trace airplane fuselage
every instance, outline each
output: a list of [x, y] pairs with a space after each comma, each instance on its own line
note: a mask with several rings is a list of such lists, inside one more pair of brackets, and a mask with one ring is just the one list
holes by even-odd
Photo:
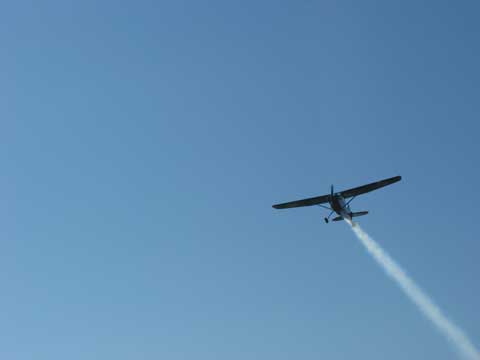
[[330, 198], [329, 202], [332, 209], [339, 215], [345, 218], [347, 218], [351, 219], [351, 216], [352, 212], [350, 208], [350, 207], [345, 200], [339, 193], [335, 193]]

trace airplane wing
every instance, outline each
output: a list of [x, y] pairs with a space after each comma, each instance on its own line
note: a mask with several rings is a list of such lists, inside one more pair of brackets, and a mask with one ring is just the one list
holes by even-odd
[[401, 180], [401, 176], [398, 176], [386, 179], [372, 183], [361, 186], [343, 191], [340, 194], [345, 198], [347, 198], [355, 196], [366, 193], [371, 191], [376, 190], [382, 187], [392, 184]]
[[310, 198], [293, 201], [290, 202], [273, 205], [272, 207], [276, 209], [281, 209], [299, 207], [310, 206], [319, 204], [326, 203], [329, 201], [329, 195], [324, 195], [322, 196], [314, 197]]

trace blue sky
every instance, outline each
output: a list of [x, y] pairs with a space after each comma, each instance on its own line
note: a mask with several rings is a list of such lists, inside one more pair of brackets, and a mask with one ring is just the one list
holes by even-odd
[[1, 137], [0, 141], [2, 214], [0, 357], [12, 359], [136, 359], [141, 358], [190, 359], [359, 359], [451, 359], [456, 353], [372, 261], [344, 223], [324, 225], [325, 212], [317, 207], [275, 212], [270, 204], [326, 193], [331, 183], [339, 189], [400, 174], [404, 181], [354, 201], [353, 208], [372, 212], [361, 220], [362, 225], [409, 273], [480, 347], [479, 241], [476, 233], [479, 171], [478, 167], [479, 7], [476, 2], [356, 2], [266, 1], [262, 2], [54, 1], [20, 1], [4, 3], [0, 18], [2, 93], [0, 99]]

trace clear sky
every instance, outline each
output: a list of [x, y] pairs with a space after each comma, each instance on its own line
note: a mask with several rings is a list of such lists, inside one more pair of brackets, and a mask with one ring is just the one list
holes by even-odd
[[271, 204], [326, 193], [332, 183], [338, 190], [401, 174], [402, 182], [355, 200], [352, 208], [371, 211], [360, 223], [394, 257], [456, 323], [480, 346], [480, 272], [477, 204], [480, 200], [478, 156], [480, 60], [478, 2], [292, 1], [10, 1], [3, 4], [0, 17], [1, 63], [0, 134], [2, 240], [0, 244], [0, 357], [4, 359], [170, 359], [453, 359], [455, 354], [445, 340], [373, 262], [344, 223], [324, 224], [325, 211], [317, 207], [278, 211]]

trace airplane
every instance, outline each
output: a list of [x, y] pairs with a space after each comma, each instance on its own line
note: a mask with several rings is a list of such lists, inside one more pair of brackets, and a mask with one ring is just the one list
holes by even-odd
[[[350, 203], [359, 195], [367, 193], [392, 184], [401, 180], [401, 176], [396, 176], [390, 178], [371, 183], [339, 192], [334, 192], [334, 186], [331, 185], [330, 194], [309, 198], [273, 205], [272, 207], [276, 209], [282, 209], [317, 205], [326, 209], [331, 210], [330, 214], [323, 219], [327, 224], [334, 211], [338, 216], [332, 219], [332, 221], [337, 221], [346, 220], [351, 222], [354, 217], [362, 216], [368, 214], [368, 211], [351, 212]], [[329, 203], [330, 207], [321, 204]], [[346, 199], [350, 199], [347, 202]]]

